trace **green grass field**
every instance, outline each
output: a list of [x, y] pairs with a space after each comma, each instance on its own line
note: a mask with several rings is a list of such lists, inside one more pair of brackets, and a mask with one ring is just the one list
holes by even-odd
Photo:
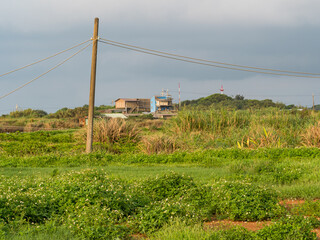
[[[319, 115], [313, 113], [285, 112], [278, 110], [266, 110], [253, 113], [249, 111], [236, 112], [232, 111], [200, 113], [181, 112], [176, 119], [166, 121], [136, 120], [100, 123], [95, 130], [94, 153], [84, 154], [83, 130], [43, 131], [28, 133], [0, 133], [0, 239], [210, 239], [316, 239], [316, 235], [310, 231], [320, 226], [320, 202], [315, 200], [320, 199], [320, 154]], [[206, 229], [203, 223], [226, 218], [235, 221], [271, 221], [275, 223], [254, 232], [239, 227], [228, 229]], [[305, 203], [288, 208], [278, 203], [288, 199], [304, 199]]]

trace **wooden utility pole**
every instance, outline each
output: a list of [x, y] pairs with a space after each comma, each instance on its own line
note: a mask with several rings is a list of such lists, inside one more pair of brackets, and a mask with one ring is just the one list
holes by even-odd
[[92, 151], [93, 133], [93, 127], [94, 111], [95, 91], [96, 72], [97, 60], [97, 54], [98, 38], [98, 34], [99, 18], [95, 18], [94, 23], [94, 29], [92, 41], [93, 45], [92, 52], [92, 60], [91, 71], [90, 90], [89, 103], [88, 118], [87, 135], [86, 152], [89, 153]]
[[180, 88], [180, 81], [179, 83], [179, 110], [181, 110], [181, 101]]
[[314, 94], [312, 94], [313, 104], [313, 112], [315, 110], [314, 99]]

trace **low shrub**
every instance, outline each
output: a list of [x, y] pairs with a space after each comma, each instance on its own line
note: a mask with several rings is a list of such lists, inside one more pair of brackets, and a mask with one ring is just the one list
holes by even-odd
[[284, 217], [280, 219], [274, 223], [262, 229], [257, 232], [257, 239], [269, 239], [273, 240], [284, 239], [296, 239], [317, 240], [316, 233], [310, 231], [319, 225], [319, 221], [314, 219], [306, 218], [302, 216], [287, 216], [289, 217]]
[[196, 185], [191, 177], [186, 176], [171, 172], [172, 173], [165, 174], [161, 176], [156, 176], [155, 178], [151, 178], [147, 180], [142, 183], [142, 190], [146, 196], [148, 196], [153, 200], [162, 200], [168, 198], [179, 198], [183, 196], [189, 190], [196, 187]]
[[140, 211], [135, 218], [137, 223], [139, 232], [146, 233], [151, 233], [159, 229], [171, 220], [178, 218], [189, 219], [195, 215], [190, 213], [188, 210], [188, 204], [179, 202], [175, 200], [165, 199], [166, 200], [152, 202], [144, 207], [139, 209]]
[[309, 200], [302, 204], [298, 204], [298, 205], [292, 207], [294, 208], [290, 209], [291, 214], [304, 215], [318, 217], [319, 219], [320, 215], [320, 202], [319, 200], [311, 201]]
[[164, 240], [162, 239], [171, 240], [203, 240], [208, 239], [212, 233], [213, 232], [208, 230], [204, 232], [203, 226], [200, 224], [194, 224], [190, 225], [186, 221], [179, 218], [174, 218], [176, 219], [171, 220], [166, 224], [158, 231], [156, 232], [151, 235], [150, 240]]
[[265, 187], [263, 187], [253, 183], [240, 181], [229, 182], [225, 181], [226, 182], [218, 182], [213, 186], [214, 190], [213, 200], [218, 201], [219, 205], [217, 209], [217, 213], [228, 218], [233, 220], [252, 221], [265, 220], [273, 218], [278, 215], [282, 214], [283, 209], [278, 203], [278, 196], [275, 191]]
[[110, 208], [104, 207], [99, 204], [95, 204], [91, 205], [89, 204], [86, 206], [82, 206], [76, 205], [73, 211], [66, 215], [65, 220], [63, 220], [63, 224], [74, 234], [79, 237], [83, 239], [126, 239], [131, 231], [129, 227], [125, 223], [121, 221], [120, 213], [116, 210], [110, 210]]

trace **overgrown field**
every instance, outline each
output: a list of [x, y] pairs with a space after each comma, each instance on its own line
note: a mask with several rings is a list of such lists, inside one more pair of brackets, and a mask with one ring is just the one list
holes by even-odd
[[[85, 129], [63, 131], [20, 133], [0, 133], [0, 239], [214, 239], [317, 239], [311, 230], [319, 227], [320, 209], [320, 156], [320, 115], [306, 110], [301, 112], [271, 109], [252, 111], [182, 111], [176, 118], [164, 121], [139, 119], [96, 121], [94, 153], [84, 154]], [[208, 228], [206, 223], [226, 218], [235, 221], [272, 221], [259, 231], [249, 231], [243, 228]], [[288, 199], [303, 199], [305, 203], [287, 207], [281, 202]]]
[[[320, 202], [309, 201], [290, 210], [279, 204], [281, 193], [275, 186], [266, 186], [261, 182], [253, 181], [249, 178], [237, 179], [225, 179], [212, 177], [207, 180], [191, 177], [183, 173], [167, 172], [151, 177], [148, 173], [143, 176], [129, 178], [124, 168], [120, 174], [105, 167], [104, 168], [66, 169], [38, 169], [34, 172], [19, 169], [1, 175], [0, 192], [0, 236], [4, 239], [41, 239], [46, 238], [61, 239], [132, 239], [137, 236], [142, 237], [147, 236], [152, 239], [169, 239], [169, 235], [176, 234], [170, 239], [182, 239], [192, 231], [193, 237], [188, 239], [224, 239], [271, 239], [315, 239], [315, 234], [310, 231], [314, 228], [319, 227], [320, 223], [317, 219], [320, 215]], [[226, 219], [246, 221], [257, 221], [272, 220], [274, 223], [256, 232], [250, 232], [244, 229], [238, 228], [230, 230], [210, 229], [204, 230], [202, 224], [214, 219]], [[201, 168], [193, 169], [193, 175], [201, 175]], [[149, 170], [157, 171], [155, 167]], [[181, 168], [175, 167], [183, 172]]]

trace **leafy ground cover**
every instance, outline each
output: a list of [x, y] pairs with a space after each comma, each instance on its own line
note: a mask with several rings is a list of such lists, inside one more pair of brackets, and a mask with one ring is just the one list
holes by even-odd
[[70, 235], [75, 239], [129, 239], [137, 233], [157, 238], [174, 226], [173, 221], [183, 221], [185, 231], [195, 224], [199, 224], [214, 219], [227, 219], [251, 221], [272, 220], [276, 223], [254, 233], [249, 232], [244, 229], [233, 231], [216, 229], [205, 233], [199, 229], [195, 234], [208, 236], [206, 239], [217, 239], [221, 236], [238, 235], [249, 236], [253, 239], [265, 239], [271, 236], [274, 240], [281, 236], [298, 236], [298, 238], [315, 239], [312, 229], [318, 227], [319, 223], [316, 219], [311, 217], [305, 218], [295, 210], [295, 215], [291, 217], [287, 216], [290, 212], [280, 205], [277, 191], [260, 184], [244, 181], [217, 181], [205, 184], [201, 184], [188, 176], [172, 172], [153, 177], [149, 177], [139, 181], [124, 179], [110, 175], [106, 169], [84, 169], [82, 170], [72, 170], [61, 173], [54, 171], [50, 174], [41, 176], [31, 174], [24, 177], [9, 176], [1, 176], [0, 191], [0, 233], [3, 238], [19, 239], [23, 236], [31, 239], [44, 235], [59, 238]]

